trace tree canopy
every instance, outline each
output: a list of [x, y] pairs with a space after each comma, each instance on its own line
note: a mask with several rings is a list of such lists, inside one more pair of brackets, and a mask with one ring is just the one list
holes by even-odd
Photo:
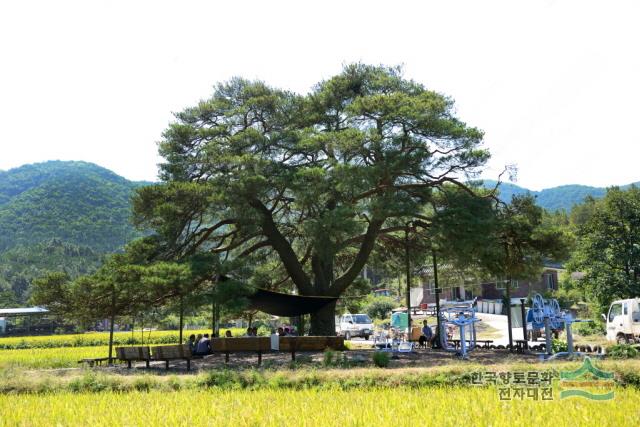
[[[397, 231], [418, 215], [437, 189], [449, 184], [464, 187], [463, 182], [478, 173], [489, 157], [489, 152], [481, 147], [483, 132], [455, 118], [452, 100], [402, 76], [398, 68], [353, 64], [345, 67], [342, 73], [318, 84], [305, 96], [271, 88], [264, 83], [237, 78], [217, 86], [212, 97], [179, 113], [163, 135], [158, 149], [165, 160], [161, 165], [162, 183], [140, 189], [134, 201], [135, 220], [139, 226], [155, 230], [162, 239], [165, 257], [178, 259], [200, 251], [217, 255], [221, 269], [254, 263], [256, 258], [277, 260], [273, 274], [303, 295], [339, 296], [349, 287], [364, 266], [379, 236]], [[333, 305], [311, 316], [313, 333], [333, 333]]]

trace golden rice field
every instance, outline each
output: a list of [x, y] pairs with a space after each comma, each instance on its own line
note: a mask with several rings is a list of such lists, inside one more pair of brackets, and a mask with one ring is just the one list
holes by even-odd
[[66, 347], [54, 348], [41, 348], [10, 350], [0, 350], [0, 369], [5, 368], [14, 368], [39, 369], [79, 367], [78, 361], [85, 358], [108, 357], [108, 346], [94, 346], [92, 347], [78, 347], [70, 348]]
[[[48, 348], [67, 347], [77, 347], [100, 346], [108, 345], [109, 339], [109, 332], [94, 332], [92, 333], [57, 335], [0, 338], [0, 349]], [[164, 344], [177, 343], [179, 338], [179, 331], [171, 330], [173, 331], [157, 331], [145, 332], [143, 337], [140, 331], [130, 332], [118, 332], [114, 333], [114, 342], [118, 345], [139, 345], [144, 341], [145, 344]], [[184, 340], [191, 334], [210, 333], [210, 330], [186, 330], [182, 332]], [[244, 334], [244, 330], [240, 328], [228, 328], [235, 337]], [[221, 333], [225, 333], [227, 329], [221, 329]]]
[[135, 426], [142, 425], [193, 426], [337, 426], [409, 425], [528, 426], [640, 426], [640, 392], [632, 389], [617, 388], [614, 400], [603, 402], [584, 400], [556, 400], [543, 402], [530, 400], [504, 402], [499, 400], [497, 390], [488, 388], [440, 388], [418, 389], [394, 388], [361, 391], [317, 390], [200, 391], [58, 394], [36, 395], [0, 395], [0, 426]]

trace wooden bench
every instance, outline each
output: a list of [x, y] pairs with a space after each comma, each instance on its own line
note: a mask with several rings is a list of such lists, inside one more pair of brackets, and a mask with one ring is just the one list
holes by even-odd
[[256, 352], [258, 355], [258, 365], [261, 365], [262, 359], [262, 353], [270, 351], [270, 337], [238, 337], [234, 338], [216, 338], [212, 339], [211, 344], [212, 352], [225, 353], [225, 363], [228, 363], [230, 353], [243, 352]]
[[332, 336], [302, 336], [298, 337], [290, 336], [284, 336], [279, 338], [279, 351], [287, 351], [291, 353], [292, 360], [295, 360], [295, 353], [299, 351], [323, 351], [328, 348], [339, 351], [344, 350], [344, 337]]
[[129, 369], [132, 367], [131, 361], [145, 361], [147, 369], [149, 367], [150, 355], [149, 346], [141, 346], [137, 347], [115, 347], [117, 360], [126, 361]]
[[185, 360], [187, 363], [187, 371], [190, 371], [190, 362], [193, 357], [188, 344], [182, 345], [172, 345], [156, 346], [152, 347], [152, 360], [157, 361], [165, 361], [167, 371], [169, 368], [169, 362], [173, 360]]
[[[344, 350], [344, 337], [320, 336], [305, 336], [299, 337], [287, 336], [279, 337], [279, 351], [291, 352], [292, 360], [295, 360], [295, 353], [301, 351], [322, 351], [328, 348], [340, 351]], [[212, 352], [225, 353], [225, 362], [229, 362], [229, 353], [246, 352], [256, 352], [258, 355], [258, 363], [260, 366], [262, 359], [262, 354], [271, 350], [271, 337], [238, 337], [236, 338], [214, 338], [212, 341]]]

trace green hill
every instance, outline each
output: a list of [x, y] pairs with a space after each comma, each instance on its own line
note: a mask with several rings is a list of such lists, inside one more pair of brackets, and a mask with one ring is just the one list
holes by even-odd
[[[511, 183], [502, 183], [499, 188], [499, 195], [502, 200], [508, 202], [515, 195], [520, 195], [529, 193], [535, 196], [538, 204], [547, 210], [554, 211], [563, 209], [569, 211], [575, 205], [583, 202], [586, 197], [590, 196], [596, 198], [604, 197], [606, 193], [606, 188], [586, 186], [582, 185], [565, 185], [537, 191], [533, 191], [516, 185]], [[496, 181], [490, 180], [484, 180], [483, 185], [491, 189], [496, 183]], [[625, 188], [631, 185], [640, 185], [640, 181], [635, 183], [620, 187]]]
[[28, 296], [29, 281], [48, 270], [65, 271], [72, 276], [89, 272], [95, 269], [104, 254], [119, 250], [129, 241], [141, 234], [130, 224], [130, 198], [135, 188], [145, 184], [127, 180], [102, 167], [84, 162], [49, 161], [44, 163], [27, 165], [0, 173], [0, 305], [23, 304]]

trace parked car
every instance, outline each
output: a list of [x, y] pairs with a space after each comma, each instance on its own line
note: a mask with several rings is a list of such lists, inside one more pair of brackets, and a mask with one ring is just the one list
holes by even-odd
[[366, 314], [345, 314], [340, 317], [336, 327], [336, 331], [338, 335], [342, 335], [347, 341], [354, 337], [362, 337], [367, 340], [373, 333], [373, 323], [370, 317]]
[[601, 314], [606, 321], [606, 337], [608, 341], [613, 341], [620, 344], [627, 343], [633, 343], [640, 342], [640, 298], [631, 299], [617, 300], [611, 303], [609, 310], [607, 315]]

